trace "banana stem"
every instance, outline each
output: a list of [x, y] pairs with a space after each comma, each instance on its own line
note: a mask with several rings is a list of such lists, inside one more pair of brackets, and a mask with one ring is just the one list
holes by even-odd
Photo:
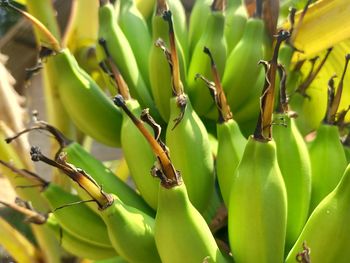
[[[166, 178], [162, 178], [167, 180], [164, 181], [162, 179], [162, 185], [169, 188], [175, 185], [182, 184], [178, 173], [175, 169], [170, 159], [167, 151], [164, 144], [154, 138], [146, 128], [141, 120], [140, 120], [128, 109], [122, 96], [118, 95], [114, 98], [114, 103], [119, 107], [121, 107], [128, 116], [143, 135], [150, 145], [159, 162], [162, 171]], [[156, 138], [159, 139], [159, 132], [156, 132]], [[155, 122], [151, 120], [150, 122]]]
[[163, 13], [163, 19], [168, 22], [169, 28], [169, 35], [170, 49], [171, 63], [172, 79], [173, 93], [174, 91], [176, 96], [182, 95], [184, 92], [183, 86], [180, 77], [179, 63], [176, 46], [175, 36], [172, 17], [172, 14], [170, 10], [168, 10]]
[[95, 200], [101, 210], [105, 209], [111, 205], [112, 205], [114, 199], [111, 195], [104, 192], [94, 179], [90, 176], [83, 170], [75, 167], [71, 164], [67, 163], [65, 159], [66, 156], [62, 154], [59, 156], [57, 161], [52, 160], [42, 154], [40, 148], [36, 147], [32, 147], [30, 153], [33, 161], [41, 161], [52, 166], [57, 168], [63, 172], [67, 175], [89, 194], [93, 200]]
[[290, 35], [288, 31], [281, 30], [278, 34], [276, 43], [272, 59], [268, 62], [260, 61], [261, 64], [264, 64], [266, 71], [266, 78], [264, 87], [260, 101], [260, 113], [257, 125], [254, 134], [254, 138], [259, 140], [266, 141], [271, 140], [272, 136], [272, 116], [274, 109], [276, 72], [278, 68], [278, 53], [281, 42], [289, 38]]
[[330, 117], [331, 115], [334, 119], [335, 122], [335, 117], [339, 107], [342, 94], [343, 90], [343, 85], [345, 76], [350, 58], [350, 54], [347, 54], [345, 57], [345, 64], [340, 81], [339, 81], [335, 96], [333, 102], [331, 106], [330, 113]]
[[61, 49], [61, 47], [57, 39], [48, 29], [44, 24], [35, 17], [27, 12], [24, 11], [14, 6], [7, 1], [3, 1], [2, 4], [8, 7], [17, 12], [26, 18], [43, 34], [48, 40], [52, 48], [55, 52], [59, 52]]
[[211, 63], [211, 69], [214, 79], [216, 94], [216, 99], [217, 105], [219, 112], [219, 123], [221, 119], [223, 121], [229, 121], [227, 120], [232, 119], [232, 112], [231, 112], [229, 104], [227, 102], [226, 96], [223, 90], [221, 83], [219, 74], [214, 60], [210, 51], [207, 47], [204, 47], [204, 53], [205, 53], [209, 56]]
[[156, 9], [156, 15], [159, 16], [163, 16], [164, 12], [168, 10], [169, 9], [167, 4], [166, 1], [167, 0], [157, 0]]
[[211, 6], [211, 11], [219, 11], [223, 12], [226, 8], [227, 2], [226, 0], [214, 0]]
[[112, 74], [117, 85], [118, 89], [118, 93], [122, 95], [125, 100], [127, 100], [131, 99], [129, 89], [117, 66], [112, 57], [107, 46], [106, 40], [102, 38], [100, 40], [99, 38], [99, 43], [102, 47], [106, 55], [108, 65], [112, 72]]
[[26, 216], [28, 221], [35, 224], [43, 224], [46, 222], [47, 218], [46, 216], [37, 212], [32, 209], [26, 208], [22, 206], [18, 205], [14, 203], [10, 203], [3, 200], [0, 200], [0, 204], [1, 204], [14, 210]]
[[314, 68], [314, 67], [317, 57], [311, 60], [312, 66], [310, 70], [310, 72], [308, 76], [304, 82], [300, 84], [296, 91], [300, 93], [301, 95], [306, 96], [306, 92], [307, 88], [308, 88], [319, 73], [323, 67], [333, 49], [334, 48], [330, 48], [326, 50], [328, 51], [327, 52], [325, 56], [316, 69], [315, 71]]

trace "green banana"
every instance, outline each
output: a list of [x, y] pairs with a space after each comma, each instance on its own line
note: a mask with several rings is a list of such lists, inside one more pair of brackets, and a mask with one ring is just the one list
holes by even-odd
[[195, 77], [198, 72], [205, 76], [209, 75], [211, 71], [211, 64], [209, 59], [203, 52], [203, 48], [207, 47], [211, 52], [215, 58], [216, 66], [220, 76], [223, 74], [226, 60], [226, 44], [224, 36], [225, 20], [225, 1], [221, 0], [214, 0], [211, 7], [211, 11], [206, 24], [206, 29], [198, 41], [194, 49], [189, 66], [187, 82], [187, 92], [190, 98], [193, 107], [199, 116], [206, 116], [210, 111], [214, 111], [214, 119], [217, 120], [217, 112], [209, 91], [203, 88], [203, 84], [197, 81]]
[[188, 35], [187, 28], [186, 13], [183, 5], [181, 1], [182, 0], [166, 0], [169, 7], [169, 10], [174, 14], [173, 18], [175, 35], [183, 51], [186, 64], [187, 64], [188, 60]]
[[[169, 45], [169, 26], [164, 21], [163, 16], [164, 12], [169, 10], [165, 1], [158, 0], [156, 8], [152, 18], [152, 42], [155, 44], [151, 46], [149, 54], [149, 64], [148, 64], [150, 75], [149, 77], [154, 101], [163, 120], [168, 121], [170, 112], [169, 105], [169, 101], [172, 95], [171, 80], [171, 75], [168, 68], [168, 63], [161, 49], [155, 45], [160, 43], [158, 39], [162, 39], [166, 44], [164, 45]], [[176, 37], [176, 48], [179, 55], [181, 76], [184, 83], [186, 76], [186, 64], [184, 54], [181, 46]]]
[[281, 30], [277, 36], [277, 40], [272, 59], [268, 62], [264, 63], [266, 71], [266, 79], [261, 98], [260, 114], [254, 134], [249, 137], [241, 160], [235, 172], [231, 190], [228, 211], [228, 232], [232, 253], [236, 262], [283, 262], [287, 220], [287, 196], [286, 189], [280, 169], [278, 165], [276, 144], [272, 137], [272, 119], [275, 97], [276, 72], [280, 67], [277, 61], [279, 48], [282, 42], [290, 36], [288, 32]]
[[192, 54], [195, 47], [198, 41], [202, 35], [205, 30], [206, 26], [206, 20], [207, 22], [209, 15], [210, 17], [210, 6], [213, 1], [211, 0], [196, 0], [192, 8], [192, 9], [189, 20], [189, 26], [188, 37], [189, 47], [190, 59], [192, 56]]
[[172, 263], [179, 262], [205, 262], [230, 262], [222, 254], [218, 248], [214, 238], [205, 220], [192, 204], [189, 198], [184, 183], [172, 187], [161, 185], [159, 192], [159, 198], [158, 209], [155, 221], [155, 238], [157, 246], [162, 262]]
[[77, 204], [82, 201], [78, 196], [68, 193], [58, 186], [51, 183], [45, 187], [42, 193], [48, 202], [60, 226], [71, 235], [92, 244], [102, 247], [113, 249], [109, 239], [107, 229], [101, 218], [88, 207], [84, 204]]
[[[194, 206], [200, 211], [204, 211], [213, 192], [214, 180], [214, 172], [213, 159], [210, 148], [210, 143], [206, 129], [203, 123], [193, 109], [187, 96], [183, 94], [183, 95], [176, 97], [170, 99], [170, 119], [173, 120], [177, 119], [182, 114], [183, 114], [182, 118], [175, 128], [172, 122], [168, 124], [166, 132], [166, 143], [169, 148], [174, 165], [180, 170], [189, 195], [189, 197]], [[181, 108], [179, 108], [179, 103], [186, 103], [184, 114]]]
[[[206, 260], [210, 262], [226, 262], [226, 260], [218, 248], [208, 226], [202, 216], [195, 208], [190, 201], [184, 184], [183, 184], [178, 171], [176, 171], [169, 157], [169, 152], [167, 147], [164, 143], [160, 141], [159, 136], [153, 137], [145, 127], [141, 121], [135, 117], [127, 107], [124, 100], [121, 96], [117, 96], [114, 100], [115, 104], [121, 107], [148, 141], [154, 153], [157, 157], [157, 162], [152, 169], [152, 174], [162, 180], [159, 189], [158, 206], [155, 223], [155, 238], [158, 251], [162, 262], [183, 262], [185, 257], [186, 262], [202, 262]], [[146, 113], [147, 121], [151, 120], [150, 116]]]
[[310, 213], [327, 194], [331, 192], [338, 183], [347, 164], [346, 156], [340, 140], [340, 138], [337, 126], [325, 124], [322, 124], [317, 130], [316, 138], [309, 144], [309, 151], [311, 163], [312, 175], [312, 191], [310, 207]]
[[[350, 197], [350, 166], [348, 165], [343, 175], [341, 180], [333, 191], [326, 196], [317, 206], [310, 216], [298, 239], [289, 253], [285, 262], [294, 262], [298, 259], [304, 259], [306, 250], [300, 252], [303, 248], [304, 243], [310, 250], [310, 255], [308, 255], [312, 262], [349, 262], [350, 258], [350, 253], [349, 249], [350, 244], [350, 240], [349, 236], [350, 230], [348, 223], [350, 219], [349, 209]], [[330, 242], [328, 241], [335, 237], [336, 237], [336, 242]]]
[[151, 35], [146, 22], [144, 18], [140, 12], [137, 8], [135, 1], [131, 0], [122, 0], [118, 1], [120, 6], [120, 12], [118, 16], [118, 23], [120, 27], [128, 41], [135, 57], [136, 61], [142, 77], [150, 92], [149, 78], [149, 74], [148, 61], [149, 53], [151, 46]]
[[129, 262], [148, 262], [152, 263], [161, 262], [156, 248], [154, 236], [154, 226], [155, 222], [153, 218], [132, 207], [124, 205], [119, 198], [113, 196], [114, 200], [112, 205], [101, 211], [101, 215], [108, 229], [110, 239], [114, 247], [119, 254]]
[[[117, 255], [116, 251], [110, 247], [99, 246], [91, 243], [85, 240], [79, 238], [62, 229], [56, 217], [52, 214], [50, 214], [46, 222], [43, 226], [51, 231], [60, 242], [61, 246], [68, 252], [78, 257], [90, 259], [94, 260], [98, 260], [105, 259], [113, 257]], [[85, 229], [89, 231], [91, 229]]]
[[241, 39], [229, 55], [226, 62], [226, 65], [222, 81], [224, 89], [227, 95], [227, 99], [233, 113], [235, 114], [248, 98], [251, 96], [253, 87], [256, 82], [261, 70], [258, 66], [258, 62], [263, 56], [263, 45], [264, 23], [260, 18], [249, 18], [245, 26], [244, 33]]
[[[150, 166], [151, 168], [156, 160], [153, 154], [152, 150], [145, 139], [125, 113], [123, 113], [123, 121], [121, 134], [121, 138], [124, 157], [128, 165], [131, 176], [135, 182], [136, 186], [144, 200], [154, 209], [157, 209], [158, 199], [158, 193], [159, 183], [156, 179], [149, 176]], [[131, 112], [137, 116], [141, 114], [140, 105], [134, 100], [126, 100], [125, 102]]]
[[228, 8], [226, 12], [226, 17], [225, 30], [224, 32], [227, 45], [227, 53], [230, 54], [231, 52], [239, 42], [243, 35], [244, 34], [245, 26], [247, 22], [247, 13], [245, 8], [243, 4], [240, 7], [235, 10]]
[[286, 187], [288, 204], [287, 224], [286, 241], [286, 252], [290, 249], [298, 237], [308, 217], [309, 206], [311, 197], [311, 167], [310, 158], [306, 144], [304, 140], [296, 126], [294, 119], [287, 116], [285, 120], [285, 126], [279, 125], [273, 125], [273, 137], [276, 143], [278, 164], [281, 170]]
[[[69, 140], [59, 131], [49, 124], [39, 120], [34, 126], [23, 131], [12, 137], [6, 139], [7, 142], [10, 142], [26, 132], [33, 130], [45, 130], [51, 133], [60, 145], [60, 149], [56, 155], [56, 159], [60, 154], [64, 153], [66, 159], [72, 164], [77, 167], [82, 167], [86, 172], [90, 174], [97, 183], [103, 187], [103, 189], [120, 197], [125, 204], [135, 207], [150, 215], [154, 215], [154, 212], [136, 192], [118, 177], [100, 161], [84, 149], [79, 143]], [[87, 197], [84, 191], [79, 191], [79, 187], [75, 187], [75, 188], [82, 199]]]
[[150, 20], [149, 19], [152, 15], [152, 11], [153, 11], [156, 0], [135, 0], [136, 4], [137, 7], [146, 20]]
[[56, 83], [61, 100], [70, 117], [78, 128], [98, 141], [111, 146], [120, 146], [120, 132], [122, 116], [118, 109], [112, 104], [90, 76], [80, 68], [77, 62], [68, 49], [63, 49], [57, 54], [47, 59], [53, 64]]
[[118, 68], [128, 84], [130, 91], [132, 97], [137, 99], [142, 107], [149, 107], [152, 113], [156, 116], [158, 115], [157, 109], [156, 109], [151, 95], [139, 71], [136, 60], [129, 43], [127, 39], [118, 24], [116, 14], [113, 5], [108, 3], [99, 7], [99, 22], [100, 26], [99, 31], [99, 37], [105, 40], [109, 48], [111, 57], [112, 57]]
[[207, 84], [212, 96], [213, 96], [217, 107], [219, 116], [216, 127], [217, 133], [217, 140], [216, 169], [217, 177], [221, 192], [222, 197], [227, 208], [228, 207], [229, 197], [236, 168], [241, 159], [247, 140], [242, 134], [237, 123], [233, 118], [232, 113], [226, 99], [220, 80], [220, 75], [217, 69], [212, 55], [209, 49], [205, 47], [204, 51], [208, 56], [211, 62], [211, 69], [214, 80], [214, 85], [203, 77], [202, 78]]
[[232, 252], [235, 262], [283, 262], [287, 215], [287, 197], [282, 175], [278, 165], [276, 151], [276, 145], [274, 141], [260, 141], [253, 137], [249, 137], [248, 141], [241, 160], [234, 175], [234, 179], [230, 193], [228, 230]]
[[340, 136], [337, 125], [338, 117], [337, 113], [342, 93], [344, 79], [348, 63], [350, 59], [349, 53], [345, 58], [346, 60], [341, 80], [336, 91], [334, 85], [334, 76], [331, 77], [328, 83], [328, 104], [324, 120], [317, 130], [316, 137], [310, 144], [309, 149], [312, 172], [312, 191], [310, 209], [310, 213], [314, 209], [323, 198], [334, 189], [338, 183], [347, 164], [345, 152], [340, 140]]

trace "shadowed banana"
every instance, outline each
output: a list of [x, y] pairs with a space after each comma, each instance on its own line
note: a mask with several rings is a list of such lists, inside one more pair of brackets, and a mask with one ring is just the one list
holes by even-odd
[[250, 136], [246, 146], [241, 160], [235, 172], [233, 184], [230, 193], [228, 212], [228, 231], [232, 252], [235, 262], [267, 262], [271, 263], [276, 262], [283, 262], [284, 256], [284, 245], [286, 233], [287, 213], [287, 197], [286, 190], [281, 171], [278, 165], [277, 156], [276, 145], [272, 137], [272, 116], [274, 105], [275, 87], [276, 73], [279, 66], [277, 62], [277, 56], [280, 44], [284, 40], [290, 36], [286, 31], [281, 31], [278, 35], [273, 57], [269, 62], [265, 62], [266, 76], [266, 80], [261, 99], [261, 110], [254, 135]]
[[203, 52], [203, 48], [207, 47], [211, 52], [215, 58], [217, 70], [221, 76], [224, 71], [227, 55], [226, 50], [227, 50], [224, 36], [225, 18], [225, 14], [224, 16], [226, 1], [224, 0], [214, 0], [211, 9], [206, 25], [206, 29], [201, 36], [195, 46], [188, 69], [187, 86], [188, 87], [187, 91], [194, 109], [199, 116], [207, 116], [210, 111], [214, 112], [213, 116], [216, 121], [217, 117], [217, 111], [208, 89], [205, 89], [203, 83], [196, 81], [195, 75], [198, 73], [208, 77], [211, 71], [209, 58]]
[[[286, 263], [294, 262], [309, 258], [311, 261], [307, 262], [340, 262], [345, 263], [350, 261], [350, 250], [348, 249], [350, 245], [350, 227], [349, 223], [350, 217], [349, 209], [350, 199], [350, 166], [348, 165], [343, 175], [341, 180], [333, 191], [326, 196], [317, 206], [310, 216], [298, 239], [286, 258]], [[330, 242], [328, 241], [336, 236], [336, 242]]]

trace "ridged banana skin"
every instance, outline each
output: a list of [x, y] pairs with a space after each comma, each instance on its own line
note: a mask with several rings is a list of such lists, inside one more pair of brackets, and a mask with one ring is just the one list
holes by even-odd
[[[170, 114], [170, 110], [169, 101], [172, 96], [171, 75], [168, 62], [162, 50], [154, 45], [154, 44], [159, 37], [164, 40], [168, 48], [170, 47], [168, 37], [169, 33], [169, 29], [168, 25], [161, 16], [154, 14], [152, 18], [152, 45], [149, 54], [149, 59], [148, 63], [149, 69], [149, 76], [153, 98], [156, 105], [161, 116], [164, 121], [168, 122]], [[186, 84], [186, 78], [187, 74], [186, 71], [187, 65], [185, 61], [185, 57], [181, 46], [176, 37], [176, 44], [177, 52], [179, 60], [180, 74], [182, 82]]]
[[[192, 107], [188, 99], [187, 106], [183, 118], [179, 124], [172, 130], [174, 123], [172, 122], [169, 123], [166, 131], [166, 144], [170, 151], [170, 156], [176, 169], [180, 171], [188, 192], [191, 201], [198, 211], [203, 212], [206, 208], [212, 195], [214, 187], [214, 171], [213, 158], [211, 152], [210, 143], [206, 129], [204, 125]], [[170, 120], [173, 120], [181, 114], [175, 97], [170, 100], [170, 107], [171, 111]]]
[[58, 91], [63, 104], [74, 124], [85, 133], [98, 141], [104, 144], [115, 147], [120, 147], [120, 133], [122, 118], [120, 111], [113, 104], [97, 85], [93, 79], [84, 71], [79, 66], [74, 57], [68, 49], [63, 49], [60, 53], [48, 58], [52, 63], [55, 71]]
[[160, 256], [163, 263], [202, 262], [207, 258], [207, 262], [229, 262], [222, 254], [218, 248], [214, 238], [208, 226], [202, 216], [195, 208], [190, 201], [188, 197], [185, 185], [180, 185], [168, 189], [161, 186], [159, 190], [159, 202], [158, 209], [155, 221], [155, 239]]
[[[101, 247], [112, 248], [108, 235], [107, 229], [103, 221], [100, 217], [84, 204], [77, 204], [65, 207], [53, 212], [57, 220], [64, 230], [77, 238], [81, 239]], [[58, 186], [51, 183], [42, 194], [48, 202], [51, 209], [53, 210], [64, 205], [68, 205], [82, 200], [78, 196], [68, 193]]]
[[226, 19], [225, 28], [224, 32], [227, 45], [227, 49], [228, 55], [234, 49], [237, 44], [241, 39], [244, 33], [245, 26], [247, 22], [247, 14], [244, 6], [242, 4], [237, 10], [229, 9], [226, 12]]
[[105, 39], [111, 55], [121, 73], [129, 87], [130, 91], [132, 97], [138, 100], [143, 107], [149, 107], [153, 115], [158, 113], [153, 102], [153, 100], [143, 79], [138, 68], [134, 53], [133, 52], [127, 39], [118, 24], [114, 8], [112, 4], [107, 4], [99, 8], [99, 20], [100, 26], [99, 33], [99, 37]]
[[340, 142], [340, 138], [337, 126], [321, 124], [321, 125], [317, 130], [316, 138], [310, 143], [309, 150], [312, 173], [312, 193], [309, 213], [311, 213], [321, 200], [334, 189], [339, 182], [347, 165], [347, 161], [343, 147]]
[[211, 76], [211, 64], [209, 56], [203, 52], [204, 47], [208, 47], [214, 59], [219, 75], [222, 76], [224, 71], [227, 56], [227, 52], [226, 42], [224, 37], [225, 17], [224, 13], [219, 11], [211, 11], [206, 24], [206, 29], [196, 45], [189, 65], [187, 83], [187, 92], [190, 98], [193, 107], [199, 116], [206, 116], [209, 111], [214, 110], [215, 114], [211, 118], [217, 120], [218, 112], [209, 90], [203, 82], [195, 79], [196, 74], [199, 73], [205, 76]]
[[68, 252], [75, 256], [88, 259], [95, 260], [100, 260], [109, 258], [114, 257], [118, 255], [116, 251], [111, 247], [101, 247], [78, 238], [72, 235], [68, 232], [61, 228], [55, 216], [51, 214], [48, 219], [44, 226], [50, 230], [54, 235], [60, 243], [63, 248]]
[[242, 39], [239, 42], [229, 55], [226, 62], [226, 65], [222, 80], [222, 84], [225, 92], [227, 95], [227, 99], [232, 111], [236, 112], [241, 105], [246, 101], [251, 94], [251, 92], [257, 80], [259, 73], [262, 69], [258, 64], [258, 61], [263, 58], [263, 42], [264, 24], [262, 20], [254, 18], [252, 18], [247, 21]]
[[265, 263], [278, 263], [283, 262], [284, 256], [284, 247], [286, 231], [287, 213], [287, 197], [284, 182], [277, 161], [276, 146], [274, 141], [264, 142], [257, 141], [253, 137], [249, 137], [242, 159], [236, 170], [234, 182], [231, 191], [228, 212], [228, 231], [231, 249], [235, 262], [254, 263], [258, 262]]
[[[158, 196], [159, 180], [151, 175], [150, 171], [156, 160], [152, 150], [148, 142], [126, 114], [123, 117], [123, 121], [121, 133], [121, 140], [124, 157], [127, 163], [132, 178], [135, 183], [138, 190], [143, 198], [153, 209], [157, 210], [158, 200]], [[128, 106], [129, 110], [133, 112], [135, 116], [140, 116], [141, 110], [137, 101], [127, 99], [126, 104]]]
[[236, 121], [232, 119], [225, 122], [217, 124], [218, 150], [216, 160], [216, 165], [217, 177], [223, 199], [227, 208], [229, 206], [229, 202], [230, 192], [234, 179], [235, 171], [242, 157], [247, 140], [242, 134], [238, 125]]
[[[114, 194], [118, 196], [125, 204], [132, 206], [140, 210], [149, 215], [153, 216], [154, 212], [141, 197], [141, 196], [137, 193], [110, 170], [99, 160], [85, 150], [80, 144], [74, 142], [64, 148], [64, 151], [67, 155], [67, 161], [72, 164], [79, 168], [83, 169], [102, 187], [105, 192]], [[87, 195], [84, 190], [78, 188], [77, 191], [82, 198], [87, 197]], [[97, 206], [93, 203], [94, 207]]]
[[333, 263], [334, 262], [345, 263], [350, 262], [350, 223], [350, 211], [349, 207], [350, 201], [350, 165], [346, 169], [341, 181], [333, 191], [323, 199], [319, 205], [315, 209], [310, 216], [300, 236], [288, 255], [285, 262], [288, 263], [296, 262], [296, 255], [303, 250], [302, 247], [304, 240], [310, 249], [310, 256], [311, 262]]
[[189, 49], [190, 55], [191, 58], [194, 49], [197, 43], [205, 30], [206, 26], [206, 22], [210, 14], [210, 8], [212, 1], [213, 0], [196, 0], [193, 7], [190, 15], [189, 24], [188, 40], [190, 51]]
[[278, 164], [279, 164], [285, 184], [287, 192], [288, 208], [287, 224], [286, 241], [286, 250], [288, 251], [293, 245], [299, 236], [308, 217], [309, 206], [311, 197], [311, 165], [310, 158], [306, 144], [295, 124], [294, 120], [287, 117], [285, 121], [287, 126], [275, 125], [273, 127], [273, 137], [276, 143]]
[[134, 55], [139, 69], [143, 79], [145, 81], [146, 85], [150, 93], [149, 78], [149, 74], [148, 61], [149, 53], [151, 45], [151, 35], [146, 22], [144, 18], [138, 9], [137, 10], [136, 3], [132, 0], [121, 0], [120, 3], [120, 11], [118, 19], [118, 23], [129, 43]]
[[147, 263], [145, 262], [154, 263], [161, 262], [156, 247], [154, 235], [154, 228], [155, 220], [149, 216], [134, 208], [125, 205], [117, 198], [115, 198], [114, 203], [106, 209], [101, 211], [102, 218], [107, 226], [111, 242], [118, 253], [130, 263]]

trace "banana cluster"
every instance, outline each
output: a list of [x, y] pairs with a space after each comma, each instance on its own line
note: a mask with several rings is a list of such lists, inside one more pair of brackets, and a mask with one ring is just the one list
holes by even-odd
[[[328, 54], [307, 77], [301, 69], [304, 62], [292, 62], [293, 53], [298, 52], [293, 43], [293, 34], [302, 23], [294, 23], [295, 12], [291, 11], [291, 27], [271, 30], [272, 16], [266, 9], [275, 7], [261, 1], [246, 6], [239, 0], [196, 0], [188, 18], [180, 0], [120, 0], [112, 4], [109, 0], [97, 1], [78, 0], [70, 31], [61, 40], [47, 29], [39, 9], [28, 4], [29, 13], [19, 10], [7, 1], [1, 3], [29, 18], [40, 35], [41, 50], [39, 59], [45, 70], [44, 74], [54, 93], [48, 93], [47, 103], [56, 99], [60, 102], [68, 122], [80, 137], [90, 137], [103, 144], [122, 149], [134, 187], [130, 186], [76, 141], [78, 137], [64, 129], [52, 119], [48, 123], [36, 119], [33, 126], [5, 140], [10, 143], [26, 132], [45, 129], [59, 143], [53, 158], [44, 155], [38, 147], [33, 146], [30, 153], [31, 159], [55, 167], [61, 175], [71, 178], [68, 189], [57, 183], [45, 181], [38, 175], [11, 162], [8, 155], [0, 153], [4, 174], [12, 178], [20, 177], [28, 183], [39, 187], [38, 196], [48, 206], [39, 212], [31, 207], [3, 203], [25, 214], [38, 227], [47, 229], [69, 254], [95, 262], [170, 263], [230, 262], [267, 263], [294, 262], [350, 262], [350, 190], [349, 139], [345, 119], [348, 109], [338, 110], [350, 55], [346, 55], [342, 75], [337, 88], [331, 75], [326, 94], [328, 105], [323, 121], [319, 123], [312, 140], [306, 140], [301, 131], [308, 116], [296, 117], [302, 114], [301, 101], [309, 99], [307, 91], [320, 68], [326, 61]], [[96, 23], [96, 32], [89, 27], [89, 23]], [[8, 147], [2, 140], [0, 149]], [[303, 10], [305, 16], [309, 2]]]

